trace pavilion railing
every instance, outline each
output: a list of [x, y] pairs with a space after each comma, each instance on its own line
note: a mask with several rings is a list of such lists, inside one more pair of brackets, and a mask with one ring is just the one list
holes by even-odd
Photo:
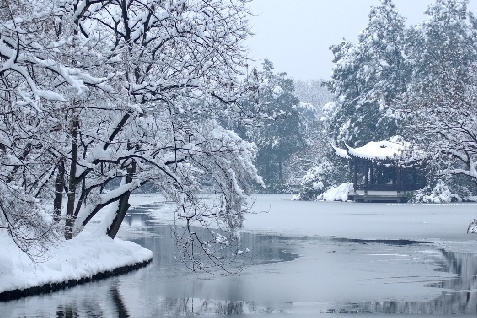
[[355, 185], [355, 190], [359, 190], [390, 191], [410, 191], [417, 190], [423, 188], [427, 184], [423, 183], [418, 183], [414, 184], [370, 184], [364, 185], [366, 184], [361, 184]]

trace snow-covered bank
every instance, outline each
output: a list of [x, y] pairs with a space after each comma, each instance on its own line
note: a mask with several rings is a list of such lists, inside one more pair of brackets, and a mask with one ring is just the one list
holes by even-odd
[[2, 246], [2, 254], [0, 254], [0, 301], [8, 300], [34, 294], [48, 292], [90, 281], [95, 279], [99, 279], [122, 273], [147, 265], [152, 260], [153, 252], [135, 243], [117, 239], [113, 240], [107, 236], [99, 236], [89, 231], [84, 231], [70, 241], [60, 242], [58, 246], [52, 247], [46, 256], [44, 261], [34, 264], [25, 254], [21, 252], [8, 236], [5, 230], [0, 230], [0, 246]]

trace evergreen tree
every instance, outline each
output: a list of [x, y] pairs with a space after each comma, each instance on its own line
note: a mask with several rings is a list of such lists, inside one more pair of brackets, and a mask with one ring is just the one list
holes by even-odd
[[286, 73], [274, 73], [273, 65], [269, 60], [265, 60], [263, 64], [263, 69], [259, 74], [260, 85], [259, 90], [259, 108], [268, 115], [261, 126], [254, 129], [248, 133], [253, 141], [257, 144], [258, 150], [256, 165], [260, 175], [263, 177], [269, 192], [278, 192], [282, 191], [286, 181], [284, 174], [284, 164], [291, 155], [304, 147], [305, 143], [303, 132], [304, 128], [300, 118], [298, 109], [299, 101], [294, 95], [294, 89], [293, 80], [287, 77]]
[[[383, 140], [402, 133], [401, 122], [394, 108], [404, 92], [410, 76], [409, 64], [404, 54], [406, 39], [405, 19], [399, 14], [391, 0], [381, 0], [380, 5], [372, 8], [368, 17], [368, 25], [358, 36], [358, 43], [354, 44], [343, 39], [341, 43], [331, 46], [334, 64], [331, 80], [325, 83], [338, 100], [334, 103], [329, 103], [323, 108], [322, 125], [324, 129], [334, 142], [341, 146], [345, 143], [354, 147], [363, 145], [370, 141]], [[302, 182], [302, 188], [298, 197], [305, 199], [314, 199], [329, 187], [350, 180], [346, 161], [337, 157], [329, 146], [324, 161], [309, 170]]]
[[340, 143], [345, 142], [354, 146], [358, 146], [373, 140], [381, 140], [386, 139], [398, 133], [400, 124], [393, 115], [392, 107], [395, 100], [405, 91], [409, 70], [406, 60], [403, 54], [405, 43], [405, 20], [397, 11], [391, 0], [382, 0], [380, 5], [372, 8], [369, 14], [368, 25], [359, 35], [357, 45], [344, 40], [340, 44], [332, 46], [331, 49], [334, 55], [332, 79], [326, 83], [329, 88], [339, 99], [340, 106], [331, 128], [333, 137]]

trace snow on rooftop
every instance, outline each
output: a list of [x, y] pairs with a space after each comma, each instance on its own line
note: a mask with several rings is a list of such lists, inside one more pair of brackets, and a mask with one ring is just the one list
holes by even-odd
[[398, 158], [406, 147], [402, 144], [389, 141], [381, 141], [377, 142], [371, 142], [361, 147], [357, 148], [353, 148], [348, 146], [348, 154], [352, 156], [367, 159], [374, 160], [372, 159], [384, 160]]
[[338, 148], [333, 145], [331, 145], [334, 149], [335, 151], [338, 156], [343, 158], [347, 159], [351, 158], [348, 155], [348, 154], [347, 150], [342, 149]]
[[341, 149], [334, 146], [333, 147], [335, 150], [337, 155], [343, 158], [357, 157], [365, 159], [374, 160], [386, 160], [400, 158], [404, 150], [409, 149], [410, 145], [409, 143], [404, 141], [400, 136], [395, 136], [387, 140], [380, 141], [376, 142], [372, 141], [361, 147], [353, 148], [347, 145], [348, 150]]

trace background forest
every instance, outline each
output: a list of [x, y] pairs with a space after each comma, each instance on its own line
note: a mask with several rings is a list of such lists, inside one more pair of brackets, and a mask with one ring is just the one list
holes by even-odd
[[406, 26], [405, 17], [401, 16], [391, 0], [383, 0], [380, 5], [372, 8], [368, 17], [368, 24], [359, 34], [356, 42], [346, 40], [331, 46], [334, 64], [330, 80], [305, 82], [292, 80], [284, 74], [273, 74], [271, 63], [266, 61], [260, 74], [261, 104], [275, 106], [276, 112], [288, 115], [265, 124], [260, 133], [248, 132], [248, 138], [257, 143], [259, 153], [256, 164], [270, 192], [299, 192], [299, 199], [314, 200], [329, 188], [351, 180], [347, 163], [335, 155], [332, 144], [342, 148], [362, 146], [371, 141], [387, 140], [395, 135], [415, 144], [425, 156], [428, 183], [427, 187], [415, 193], [413, 200], [421, 202], [459, 200], [470, 200], [476, 192], [477, 172], [476, 168], [477, 132], [475, 112], [477, 80], [477, 20], [467, 7], [467, 1], [449, 0], [438, 0], [426, 10], [427, 20], [415, 26]]

